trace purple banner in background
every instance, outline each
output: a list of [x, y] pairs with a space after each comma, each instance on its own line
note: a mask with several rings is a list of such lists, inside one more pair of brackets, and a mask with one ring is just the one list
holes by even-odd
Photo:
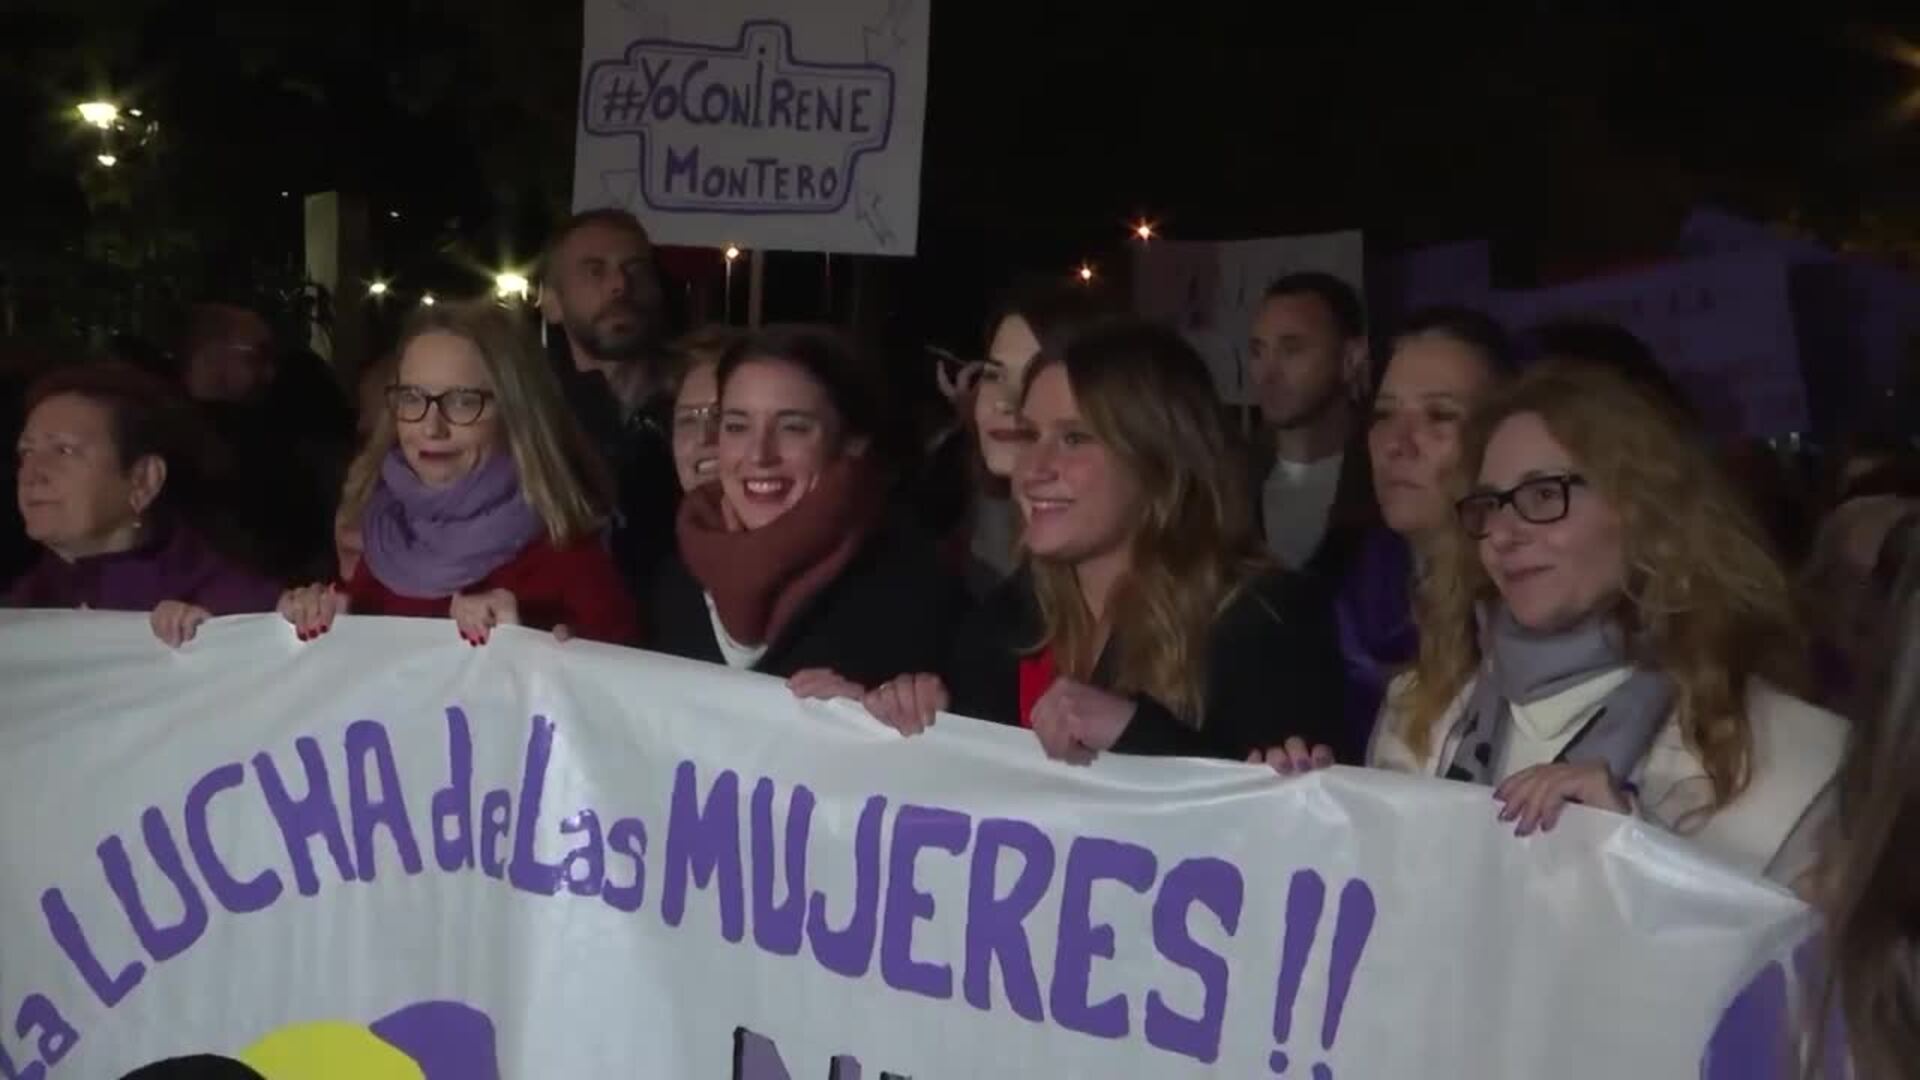
[[1458, 305], [1486, 308], [1492, 292], [1491, 246], [1485, 238], [1460, 242], [1426, 247], [1368, 260], [1367, 279], [1370, 320], [1375, 336], [1390, 335], [1408, 314], [1434, 305]]
[[1698, 208], [1687, 218], [1677, 247], [1685, 255], [1774, 254], [1787, 258], [1791, 267], [1791, 290], [1802, 334], [1802, 347], [1817, 413], [1844, 418], [1861, 414], [1889, 397], [1920, 336], [1920, 280], [1884, 264], [1840, 254], [1820, 244], [1711, 208]]
[[1678, 261], [1635, 273], [1606, 277], [1543, 290], [1494, 294], [1493, 311], [1517, 333], [1560, 318], [1588, 317], [1615, 322], [1643, 338], [1694, 399], [1716, 434], [1765, 437], [1807, 430], [1810, 416], [1789, 283], [1789, 259], [1777, 253], [1750, 253]]

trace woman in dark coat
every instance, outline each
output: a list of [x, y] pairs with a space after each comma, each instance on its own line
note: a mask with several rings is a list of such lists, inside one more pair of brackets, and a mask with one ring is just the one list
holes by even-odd
[[795, 686], [803, 694], [859, 697], [880, 720], [916, 732], [943, 709], [1032, 729], [1049, 757], [1084, 762], [1102, 751], [1243, 758], [1253, 749], [1293, 735], [1335, 746], [1345, 759], [1357, 761], [1361, 748], [1342, 739], [1340, 665], [1327, 596], [1313, 581], [1275, 566], [1263, 554], [1220, 408], [1204, 361], [1174, 332], [1130, 319], [1089, 328], [1056, 353], [1042, 353], [1027, 376], [1020, 409], [1026, 439], [1011, 481], [1025, 524], [1026, 567], [987, 599], [941, 664], [876, 687], [853, 678]]
[[890, 479], [870, 453], [877, 427], [877, 411], [860, 386], [849, 350], [831, 330], [796, 327], [774, 329], [731, 348], [719, 366], [720, 419], [718, 481], [686, 493], [677, 522], [677, 555], [656, 583], [651, 606], [652, 645], [660, 651], [784, 677], [825, 667], [875, 683], [940, 662], [965, 609], [964, 589], [943, 569], [930, 539], [888, 509]]

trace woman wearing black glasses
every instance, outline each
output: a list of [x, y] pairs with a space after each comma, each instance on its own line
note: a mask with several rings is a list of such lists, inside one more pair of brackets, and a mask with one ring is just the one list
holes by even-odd
[[1675, 413], [1607, 372], [1550, 364], [1530, 372], [1478, 410], [1463, 439], [1458, 527], [1440, 538], [1416, 599], [1421, 644], [1416, 667], [1394, 685], [1368, 760], [1375, 766], [1493, 786], [1497, 813], [1521, 835], [1552, 828], [1569, 802], [1635, 815], [1689, 837], [1722, 857], [1786, 885], [1809, 885], [1845, 738], [1841, 720], [1787, 694], [1803, 668], [1803, 643], [1785, 578], [1752, 519]]
[[621, 644], [636, 638], [634, 606], [601, 536], [605, 487], [597, 460], [564, 405], [555, 377], [534, 343], [506, 311], [485, 303], [427, 308], [402, 339], [397, 371], [368, 440], [348, 472], [340, 517], [359, 524], [362, 556], [345, 581], [290, 590], [278, 608], [305, 641], [325, 632], [340, 613], [451, 618], [469, 644], [483, 644], [498, 625], [521, 625]]

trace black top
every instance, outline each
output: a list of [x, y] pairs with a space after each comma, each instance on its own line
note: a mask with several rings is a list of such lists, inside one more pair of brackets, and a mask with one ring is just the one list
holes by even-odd
[[[1123, 753], [1244, 759], [1252, 750], [1276, 746], [1290, 736], [1331, 747], [1341, 763], [1359, 763], [1365, 754], [1342, 721], [1342, 669], [1329, 595], [1313, 578], [1278, 570], [1247, 583], [1215, 621], [1206, 649], [1205, 705], [1198, 729], [1183, 722], [1164, 704], [1144, 694], [1133, 695], [1139, 709], [1112, 750]], [[1028, 573], [1024, 568], [990, 596], [963, 628], [942, 674], [956, 713], [1011, 725], [1019, 723], [1018, 668], [1021, 656], [1037, 642], [1042, 631]], [[1110, 640], [1092, 676], [1095, 686], [1111, 687], [1119, 652]]]
[[610, 546], [619, 567], [635, 596], [645, 596], [654, 575], [674, 549], [676, 516], [681, 494], [671, 446], [671, 401], [662, 394], [632, 413], [625, 413], [603, 373], [560, 369], [561, 383], [571, 408], [588, 437], [601, 454], [615, 487]]
[[334, 513], [352, 449], [352, 428], [329, 430], [323, 411], [309, 422], [291, 411], [283, 397], [260, 403], [201, 403], [199, 410], [219, 454], [197, 491], [181, 485], [173, 493], [209, 537], [245, 556], [245, 560], [279, 582], [327, 580], [336, 575], [338, 562], [334, 544]]
[[[821, 590], [791, 619], [752, 670], [781, 677], [814, 668], [830, 669], [869, 688], [906, 673], [937, 670], [966, 614], [967, 598], [963, 586], [939, 564], [932, 542], [915, 525], [894, 520], [879, 528], [834, 581]], [[652, 591], [646, 638], [657, 652], [724, 664], [703, 589], [677, 554], [662, 566]]]

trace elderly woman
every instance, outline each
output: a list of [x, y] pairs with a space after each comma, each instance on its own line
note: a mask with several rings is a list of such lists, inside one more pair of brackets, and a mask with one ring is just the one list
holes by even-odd
[[191, 638], [209, 616], [272, 611], [278, 586], [217, 553], [188, 520], [186, 492], [200, 462], [192, 450], [192, 417], [168, 385], [128, 365], [104, 362], [61, 370], [43, 379], [29, 392], [26, 421], [18, 443], [18, 502], [28, 535], [43, 551], [38, 563], [12, 586], [7, 605], [151, 612], [155, 634], [176, 647]]

